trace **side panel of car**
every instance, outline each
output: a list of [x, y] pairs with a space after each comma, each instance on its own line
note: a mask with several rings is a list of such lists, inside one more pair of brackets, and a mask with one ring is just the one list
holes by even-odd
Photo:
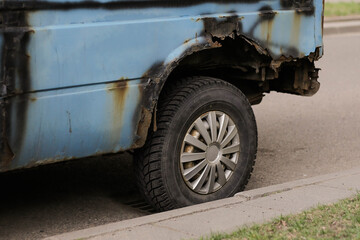
[[141, 147], [145, 140], [152, 112], [163, 83], [182, 58], [197, 51], [221, 47], [220, 40], [240, 36], [246, 39], [263, 54], [269, 55], [274, 61], [287, 61], [308, 56], [319, 50], [317, 58], [322, 55], [321, 49], [322, 45], [321, 26], [322, 2], [317, 0], [306, 5], [295, 4], [291, 1], [209, 1], [202, 1], [198, 3], [183, 1], [100, 1], [91, 3], [83, 1], [57, 1], [4, 1], [2, 7], [2, 25], [0, 38], [1, 64], [1, 149], [0, 172], [44, 163], [126, 150]]

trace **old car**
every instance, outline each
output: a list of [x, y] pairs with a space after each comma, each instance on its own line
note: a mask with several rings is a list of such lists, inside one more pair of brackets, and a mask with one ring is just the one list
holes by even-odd
[[252, 172], [257, 150], [257, 128], [251, 105], [259, 104], [266, 93], [273, 91], [310, 96], [319, 90], [318, 70], [313, 63], [323, 55], [322, 29], [323, 21], [323, 0], [192, 0], [92, 0], [1, 0], [0, 5], [0, 172], [33, 167], [43, 164], [125, 151], [133, 151], [138, 185], [148, 202], [158, 210], [166, 210], [231, 196], [244, 189]]

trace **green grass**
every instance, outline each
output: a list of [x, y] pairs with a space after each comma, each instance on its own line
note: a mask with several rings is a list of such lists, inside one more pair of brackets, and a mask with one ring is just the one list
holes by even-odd
[[338, 3], [325, 3], [325, 10], [324, 14], [326, 17], [337, 16], [359, 15], [360, 15], [360, 3], [356, 2], [340, 2]]
[[250, 240], [254, 239], [258, 240], [267, 239], [346, 239], [360, 239], [360, 194], [356, 196], [356, 197], [344, 200], [332, 205], [323, 205], [300, 214], [287, 216], [278, 218], [269, 223], [243, 228], [231, 234], [215, 234], [208, 238], [200, 238], [205, 240]]

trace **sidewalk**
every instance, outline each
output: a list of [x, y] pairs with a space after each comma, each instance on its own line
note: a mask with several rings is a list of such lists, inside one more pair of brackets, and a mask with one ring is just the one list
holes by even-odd
[[[339, 34], [345, 33], [360, 32], [360, 16], [353, 15], [355, 16], [351, 16], [329, 17], [325, 17], [324, 26], [324, 35]], [[343, 2], [350, 3], [348, 2], [360, 3], [360, 0], [325, 0], [325, 3], [339, 3]]]
[[325, 18], [324, 23], [324, 35], [331, 35], [336, 34], [351, 33], [360, 32], [360, 16], [344, 16], [340, 17], [329, 17]]
[[360, 0], [325, 0], [326, 3], [331, 3], [346, 2], [360, 2]]
[[339, 200], [353, 196], [360, 190], [360, 167], [350, 170], [286, 183], [238, 193], [234, 197], [226, 199], [184, 208], [123, 221], [87, 229], [58, 235], [46, 239], [51, 240], [88, 239], [154, 239], [158, 240], [179, 239], [191, 239], [217, 232], [231, 232], [236, 230], [241, 226], [268, 221], [277, 216], [298, 213], [306, 209], [317, 206], [319, 204], [326, 204], [335, 202]]

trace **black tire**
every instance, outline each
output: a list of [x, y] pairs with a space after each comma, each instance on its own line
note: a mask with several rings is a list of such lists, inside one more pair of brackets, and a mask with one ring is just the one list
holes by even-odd
[[[150, 131], [148, 139], [144, 147], [135, 153], [135, 168], [138, 185], [146, 200], [158, 211], [168, 210], [199, 203], [215, 200], [232, 196], [236, 193], [243, 190], [249, 179], [255, 162], [257, 147], [257, 130], [255, 118], [250, 104], [244, 94], [234, 86], [222, 80], [208, 77], [193, 77], [180, 80], [170, 88], [160, 97], [157, 112], [157, 131]], [[180, 156], [186, 144], [184, 140], [186, 134], [200, 116], [213, 111], [224, 113], [230, 118], [238, 131], [236, 136], [239, 140], [239, 151], [234, 154], [236, 163], [235, 167], [229, 168], [222, 164], [223, 170], [230, 174], [224, 185], [218, 184], [220, 188], [215, 190], [213, 180], [210, 184], [210, 174], [206, 181], [209, 193], [201, 193], [190, 188], [191, 184], [190, 180], [185, 180], [185, 169], [180, 161], [183, 155]], [[209, 155], [210, 150], [206, 150], [206, 160], [212, 156], [220, 156], [218, 151], [216, 155]], [[219, 180], [220, 172], [212, 175]]]

